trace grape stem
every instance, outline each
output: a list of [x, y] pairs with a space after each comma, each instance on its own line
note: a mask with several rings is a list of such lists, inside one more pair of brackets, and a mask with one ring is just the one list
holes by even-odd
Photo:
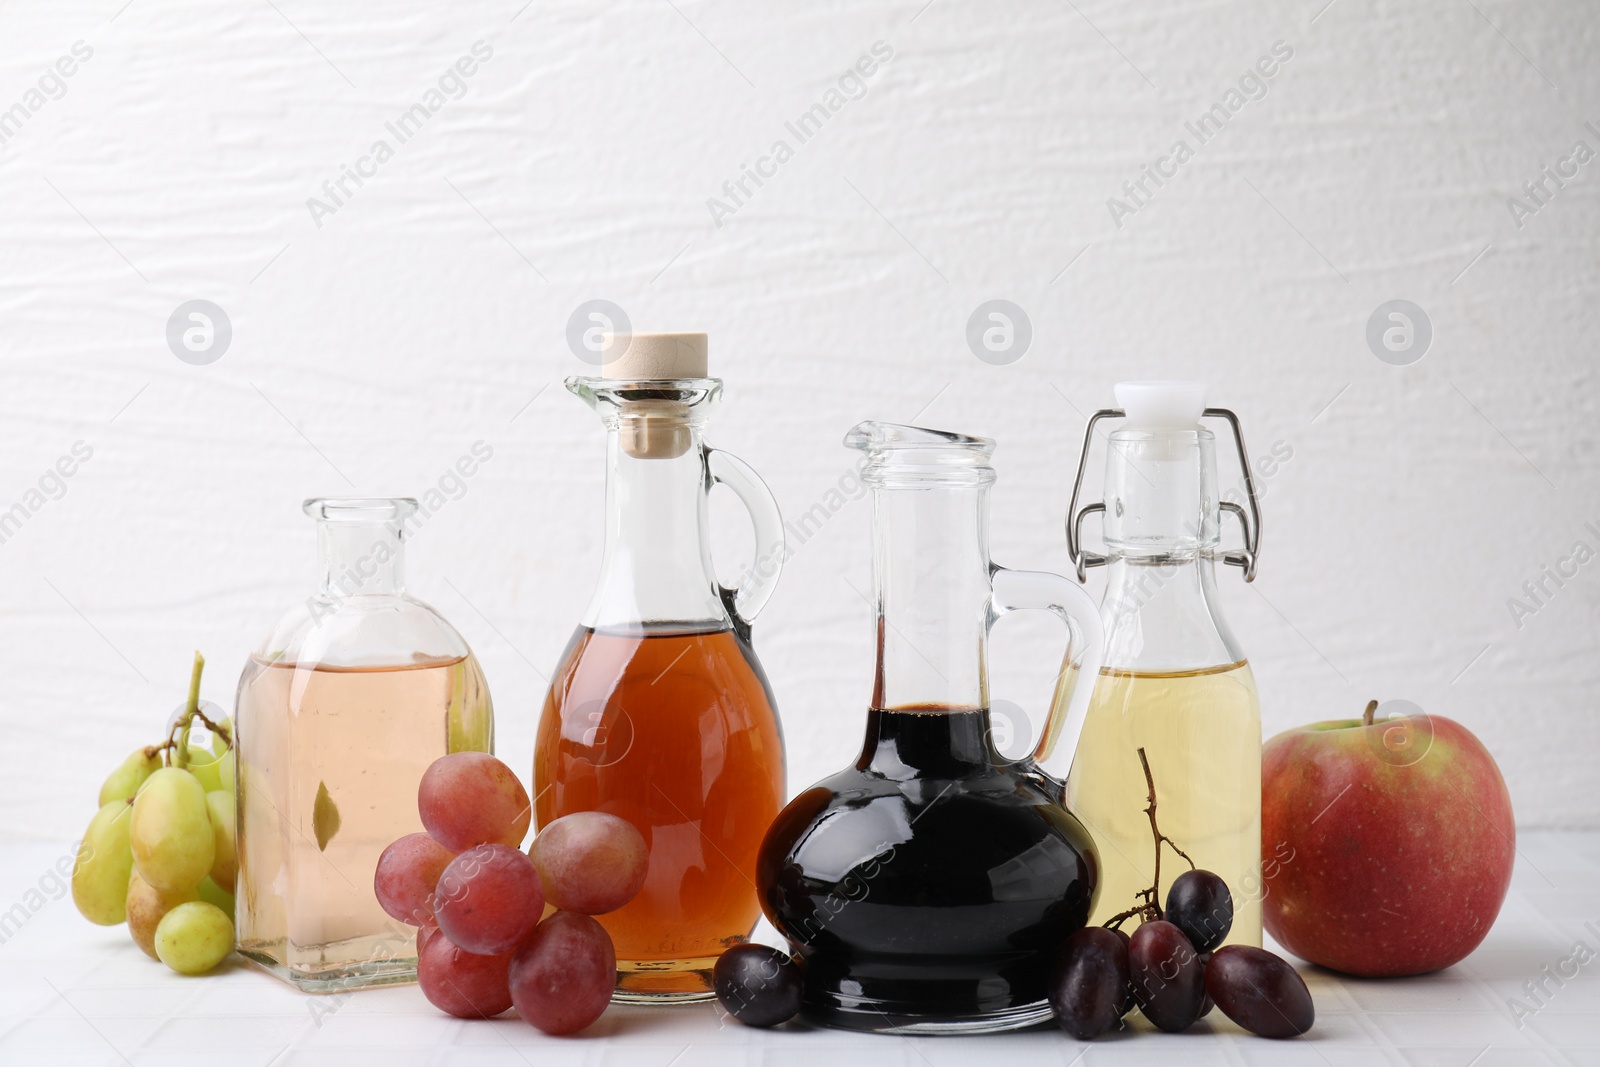
[[1169, 837], [1160, 831], [1157, 819], [1157, 797], [1152, 773], [1144, 747], [1140, 746], [1137, 751], [1147, 785], [1148, 804], [1145, 810], [1150, 824], [1154, 842], [1154, 871], [1152, 884], [1149, 888], [1139, 890], [1135, 895], [1139, 902], [1135, 906], [1112, 917], [1103, 924], [1106, 928], [1117, 929], [1128, 919], [1137, 916], [1144, 922], [1160, 920], [1165, 916], [1159, 902], [1159, 889], [1161, 873], [1161, 847], [1163, 842], [1187, 862], [1192, 871], [1196, 866], [1190, 856], [1185, 852]]
[[194, 712], [195, 717], [199, 719], [207, 728], [222, 739], [226, 747], [232, 747], [232, 739], [229, 729], [224, 725], [214, 722], [207, 717], [204, 712], [197, 707]]
[[226, 743], [231, 743], [226, 730], [211, 722], [199, 708], [200, 683], [205, 661], [201, 653], [196, 650], [194, 658], [188, 695], [184, 711], [175, 724], [165, 744], [158, 747], [166, 751], [167, 765], [186, 770], [188, 763], [188, 740], [193, 721], [197, 717], [210, 729], [220, 734]]

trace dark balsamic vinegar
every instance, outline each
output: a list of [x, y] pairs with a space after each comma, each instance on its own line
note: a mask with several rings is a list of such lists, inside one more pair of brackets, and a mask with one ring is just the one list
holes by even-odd
[[779, 814], [763, 842], [757, 866], [765, 914], [802, 954], [807, 970], [805, 1013], [817, 1023], [862, 1030], [884, 1030], [1022, 1015], [1044, 1002], [1050, 959], [1057, 945], [1088, 918], [1097, 879], [1095, 851], [1085, 828], [1060, 805], [1061, 785], [1042, 775], [1030, 761], [1009, 761], [993, 747], [988, 709], [916, 706], [868, 711], [867, 743], [856, 766], [823, 780], [797, 797]]

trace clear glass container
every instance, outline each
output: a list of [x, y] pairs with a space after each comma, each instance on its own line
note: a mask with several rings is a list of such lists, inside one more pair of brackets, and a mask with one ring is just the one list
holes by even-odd
[[[629, 381], [571, 378], [566, 386], [599, 413], [607, 431], [606, 505], [601, 573], [594, 595], [556, 671], [539, 723], [534, 764], [535, 818], [540, 827], [570, 812], [599, 809], [627, 820], [642, 832], [650, 852], [645, 886], [627, 906], [597, 917], [614, 941], [618, 971], [617, 1000], [660, 1003], [710, 999], [712, 967], [721, 951], [748, 938], [760, 913], [753, 884], [756, 848], [785, 796], [784, 747], [773, 695], [750, 642], [750, 624], [773, 591], [784, 553], [781, 517], [769, 490], [743, 462], [703, 443], [704, 425], [721, 392], [721, 381], [710, 378]], [[735, 591], [719, 585], [711, 565], [706, 494], [715, 483], [733, 488], [753, 516], [758, 555], [748, 581]]]
[[308, 992], [334, 992], [416, 980], [415, 930], [390, 918], [376, 902], [372, 881], [378, 856], [396, 838], [422, 829], [415, 795], [422, 774], [433, 760], [453, 750], [493, 751], [493, 711], [484, 677], [464, 638], [432, 608], [404, 592], [403, 541], [417, 502], [403, 499], [308, 499], [303, 510], [318, 522], [319, 583], [312, 595], [285, 615], [257, 648], [239, 680], [236, 702], [239, 877], [235, 911], [239, 952], [266, 970]]
[[[998, 568], [988, 556], [987, 520], [993, 441], [913, 427], [868, 422], [854, 428], [845, 443], [868, 453], [863, 475], [873, 494], [874, 626], [877, 662], [864, 746], [855, 764], [800, 793], [777, 817], [762, 846], [758, 876], [765, 914], [806, 962], [804, 1014], [811, 1021], [847, 1029], [929, 1034], [1008, 1030], [1048, 1020], [1047, 978], [1054, 951], [1090, 914], [1097, 882], [1097, 852], [1086, 829], [1063, 804], [1060, 774], [1071, 746], [1065, 723], [1081, 719], [1090, 691], [1070, 685], [1073, 670], [1099, 671], [1100, 629], [1096, 607], [1080, 587], [1060, 575]], [[1009, 760], [996, 747], [990, 713], [987, 656], [988, 633], [1000, 615], [1026, 608], [1050, 610], [1066, 623], [1069, 639], [1057, 706], [1031, 755]]]
[[[1108, 581], [1101, 608], [1107, 648], [1068, 778], [1068, 799], [1102, 848], [1102, 891], [1090, 921], [1098, 924], [1141, 903], [1138, 894], [1152, 885], [1156, 855], [1146, 808], [1148, 788], [1137, 750], [1144, 747], [1156, 792], [1160, 828], [1201, 867], [1222, 876], [1234, 897], [1234, 922], [1226, 943], [1261, 945], [1260, 817], [1261, 711], [1250, 666], [1218, 607], [1214, 569], [1218, 558], [1237, 563], [1252, 574], [1259, 523], [1219, 499], [1214, 435], [1199, 424], [1204, 415], [1233, 416], [1204, 406], [1199, 383], [1124, 383], [1117, 390], [1124, 409], [1103, 413], [1126, 421], [1108, 435], [1103, 513], [1105, 552], [1085, 555], [1080, 565], [1106, 565]], [[1225, 554], [1218, 545], [1225, 510], [1245, 522], [1247, 550]], [[1158, 898], [1164, 904], [1171, 882], [1189, 866], [1169, 850], [1163, 857]]]

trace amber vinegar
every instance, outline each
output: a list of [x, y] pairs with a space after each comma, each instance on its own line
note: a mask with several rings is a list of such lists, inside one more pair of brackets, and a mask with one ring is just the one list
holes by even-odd
[[539, 826], [575, 811], [599, 810], [621, 817], [639, 829], [649, 848], [648, 875], [639, 895], [619, 910], [597, 917], [615, 942], [621, 1000], [684, 1000], [708, 997], [716, 956], [749, 937], [760, 911], [753, 887], [757, 848], [784, 799], [785, 774], [781, 729], [764, 672], [748, 646], [731, 630], [698, 630], [659, 625], [622, 631], [577, 630], [550, 689], [539, 726], [534, 769], [535, 815]]
[[[1260, 716], [1255, 684], [1248, 664], [1241, 661], [1207, 668], [1165, 672], [1107, 668], [1099, 676], [1068, 778], [1068, 805], [1093, 834], [1101, 860], [1100, 884], [1090, 922], [1097, 925], [1138, 903], [1135, 894], [1151, 885], [1154, 865], [1153, 839], [1147, 814], [1147, 789], [1137, 752], [1144, 747], [1156, 789], [1159, 826], [1202, 868], [1220, 874], [1234, 895], [1233, 927], [1225, 943], [1261, 945], [1260, 766]], [[1172, 882], [1189, 865], [1167, 848], [1162, 852], [1160, 898], [1163, 904]]]

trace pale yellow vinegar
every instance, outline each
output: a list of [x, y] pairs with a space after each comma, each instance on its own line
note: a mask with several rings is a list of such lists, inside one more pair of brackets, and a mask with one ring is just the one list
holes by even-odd
[[[1146, 811], [1148, 792], [1137, 750], [1144, 747], [1156, 788], [1159, 827], [1202, 868], [1222, 876], [1234, 897], [1235, 916], [1226, 944], [1261, 945], [1260, 767], [1261, 739], [1259, 704], [1251, 669], [1242, 661], [1210, 668], [1167, 673], [1106, 670], [1099, 676], [1068, 778], [1069, 809], [1091, 830], [1101, 861], [1101, 878], [1090, 923], [1097, 925], [1138, 903], [1135, 893], [1151, 884], [1154, 860], [1152, 835]], [[1174, 879], [1189, 868], [1182, 858], [1164, 846], [1161, 864], [1161, 905]]]

